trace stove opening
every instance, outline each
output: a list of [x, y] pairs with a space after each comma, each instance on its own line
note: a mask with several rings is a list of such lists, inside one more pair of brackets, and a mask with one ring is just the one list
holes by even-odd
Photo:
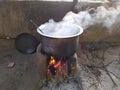
[[56, 58], [52, 56], [50, 56], [48, 62], [48, 70], [47, 74], [50, 75], [56, 75], [61, 74], [65, 76], [67, 75], [66, 68], [67, 70], [67, 66], [66, 59], [64, 58]]
[[61, 75], [65, 77], [69, 75], [75, 71], [76, 71], [77, 66], [76, 63], [77, 65], [76, 61], [77, 57], [75, 57], [76, 54], [68, 58], [59, 57], [61, 58], [57, 57], [51, 56], [49, 56], [47, 61], [48, 61], [47, 71], [47, 75], [49, 76], [53, 76], [51, 75], [56, 76], [57, 76]]

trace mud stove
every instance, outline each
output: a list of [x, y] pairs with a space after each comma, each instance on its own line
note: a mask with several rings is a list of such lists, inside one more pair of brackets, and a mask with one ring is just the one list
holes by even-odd
[[56, 76], [56, 77], [60, 75], [64, 76], [62, 77], [67, 77], [67, 76], [75, 74], [77, 70], [77, 54], [75, 53], [69, 57], [60, 57], [46, 54], [44, 51], [40, 50], [40, 53], [44, 54], [46, 56], [47, 70], [46, 72], [48, 76]]
[[72, 72], [76, 71], [76, 69], [77, 65], [76, 67], [77, 58], [76, 51], [78, 46], [79, 40], [79, 35], [82, 34], [83, 30], [82, 28], [74, 24], [66, 23], [62, 23], [60, 27], [64, 27], [66, 29], [61, 28], [58, 30], [54, 30], [54, 28], [52, 28], [49, 32], [48, 28], [50, 28], [49, 25], [44, 24], [39, 27], [38, 27], [37, 31], [41, 36], [41, 50], [40, 48], [39, 52], [46, 56], [47, 60], [46, 59], [47, 63], [47, 75], [50, 76], [52, 75], [53, 76], [63, 75], [64, 76], [70, 75]]

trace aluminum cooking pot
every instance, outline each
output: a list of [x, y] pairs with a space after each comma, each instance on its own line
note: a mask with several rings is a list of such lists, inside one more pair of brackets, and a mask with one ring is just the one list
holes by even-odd
[[42, 25], [41, 26], [37, 28], [37, 32], [41, 35], [41, 50], [45, 53], [52, 56], [61, 57], [69, 57], [71, 56], [76, 52], [79, 40], [79, 35], [82, 34], [83, 30], [82, 28], [74, 24], [67, 24], [64, 26], [72, 28], [71, 27], [71, 25], [73, 29], [67, 29], [69, 30], [68, 33], [64, 33], [64, 35], [61, 34], [61, 33], [58, 35], [54, 35], [54, 34], [52, 35], [48, 33], [55, 33], [51, 31], [52, 32], [47, 31], [49, 32], [46, 31], [48, 30], [44, 29], [48, 26], [44, 24]]

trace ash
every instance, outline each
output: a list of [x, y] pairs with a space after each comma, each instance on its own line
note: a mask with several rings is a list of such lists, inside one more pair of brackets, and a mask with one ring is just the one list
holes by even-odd
[[75, 78], [71, 77], [70, 77], [68, 78], [64, 78], [66, 79], [59, 81], [61, 80], [49, 80], [47, 85], [45, 85], [39, 90], [83, 90], [82, 87], [82, 85], [78, 78], [79, 77], [73, 77]]
[[40, 82], [37, 87], [36, 90], [83, 90], [82, 84], [81, 81], [82, 83], [80, 76], [80, 74], [76, 73], [78, 74], [74, 75], [72, 74], [66, 77], [64, 77], [60, 75], [58, 76], [60, 77], [51, 77], [48, 79], [42, 82], [43, 83]]

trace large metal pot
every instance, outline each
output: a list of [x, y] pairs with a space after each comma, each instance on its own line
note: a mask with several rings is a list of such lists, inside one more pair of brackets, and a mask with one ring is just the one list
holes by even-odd
[[73, 25], [75, 29], [73, 30], [71, 30], [71, 32], [73, 31], [75, 32], [71, 35], [61, 36], [62, 37], [56, 36], [52, 36], [47, 33], [46, 33], [43, 31], [46, 26], [47, 28], [47, 26], [43, 24], [42, 26], [41, 24], [41, 26], [37, 28], [37, 32], [41, 35], [41, 48], [44, 53], [55, 56], [60, 57], [69, 57], [75, 53], [78, 45], [79, 39], [79, 35], [82, 34], [83, 30], [82, 28], [76, 25], [72, 24], [69, 26]]

